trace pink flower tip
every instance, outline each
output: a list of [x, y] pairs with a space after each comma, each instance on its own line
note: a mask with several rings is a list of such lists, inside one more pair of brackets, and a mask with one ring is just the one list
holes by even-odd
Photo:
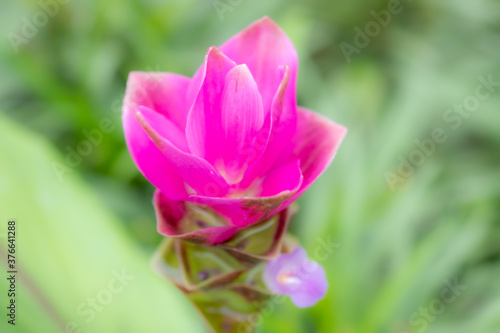
[[276, 258], [267, 262], [263, 274], [263, 278], [266, 285], [270, 291], [276, 294], [282, 294], [290, 296], [292, 301], [297, 307], [302, 308], [309, 307], [314, 305], [325, 296], [328, 288], [328, 284], [324, 270], [317, 262], [309, 260], [305, 251], [302, 247], [297, 246], [293, 252], [288, 254], [281, 254]]

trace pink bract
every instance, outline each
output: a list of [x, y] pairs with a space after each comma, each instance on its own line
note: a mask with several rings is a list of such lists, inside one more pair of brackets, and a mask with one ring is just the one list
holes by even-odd
[[318, 114], [296, 105], [296, 89], [298, 58], [293, 45], [284, 32], [270, 19], [266, 17], [249, 26], [220, 47], [211, 47], [206, 54], [204, 62], [193, 78], [170, 73], [132, 72], [129, 76], [123, 110], [123, 122], [126, 141], [132, 157], [140, 171], [161, 193], [165, 200], [190, 202], [212, 209], [227, 219], [229, 225], [242, 228], [272, 216], [294, 202], [330, 164], [346, 132], [345, 128]]

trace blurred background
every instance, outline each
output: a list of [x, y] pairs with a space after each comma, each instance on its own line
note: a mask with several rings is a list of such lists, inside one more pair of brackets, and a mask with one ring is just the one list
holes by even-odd
[[[294, 42], [299, 56], [298, 103], [345, 125], [350, 130], [332, 166], [299, 201], [300, 209], [290, 228], [311, 254], [323, 238], [339, 244], [323, 264], [331, 284], [327, 297], [311, 309], [296, 309], [290, 301], [269, 308], [256, 332], [393, 333], [417, 332], [498, 333], [500, 329], [500, 2], [492, 0], [403, 0], [399, 1], [255, 0], [111, 0], [107, 1], [51, 0], [34, 1], [22, 0], [2, 2], [0, 56], [0, 238], [5, 245], [8, 219], [17, 220], [18, 300], [16, 326], [6, 324], [7, 281], [1, 277], [1, 332], [205, 332], [194, 310], [174, 287], [151, 271], [148, 260], [160, 241], [151, 202], [153, 188], [135, 168], [124, 143], [120, 114], [127, 76], [130, 71], [166, 71], [191, 76], [203, 60], [207, 47], [218, 45], [265, 14], [277, 22]], [[84, 147], [87, 132], [101, 129], [102, 139]], [[123, 287], [116, 294], [110, 286], [114, 283]], [[2, 272], [6, 263], [2, 254]]]

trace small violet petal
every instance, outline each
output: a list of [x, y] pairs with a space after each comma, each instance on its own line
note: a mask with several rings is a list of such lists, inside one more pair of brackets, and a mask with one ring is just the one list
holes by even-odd
[[312, 306], [324, 297], [328, 288], [328, 284], [324, 270], [317, 262], [308, 260], [307, 255], [303, 248], [298, 246], [291, 254], [281, 254], [276, 258], [267, 262], [263, 275], [264, 281], [269, 290], [274, 293], [288, 295], [296, 306], [302, 308]]

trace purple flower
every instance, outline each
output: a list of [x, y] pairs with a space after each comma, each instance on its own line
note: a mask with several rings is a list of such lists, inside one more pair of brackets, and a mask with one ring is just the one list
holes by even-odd
[[270, 291], [276, 294], [281, 294], [288, 295], [296, 306], [301, 308], [313, 306], [318, 301], [324, 297], [328, 288], [328, 284], [324, 270], [317, 262], [308, 260], [307, 255], [303, 248], [297, 246], [292, 253], [280, 255], [276, 258], [267, 262], [263, 274], [264, 281]]

